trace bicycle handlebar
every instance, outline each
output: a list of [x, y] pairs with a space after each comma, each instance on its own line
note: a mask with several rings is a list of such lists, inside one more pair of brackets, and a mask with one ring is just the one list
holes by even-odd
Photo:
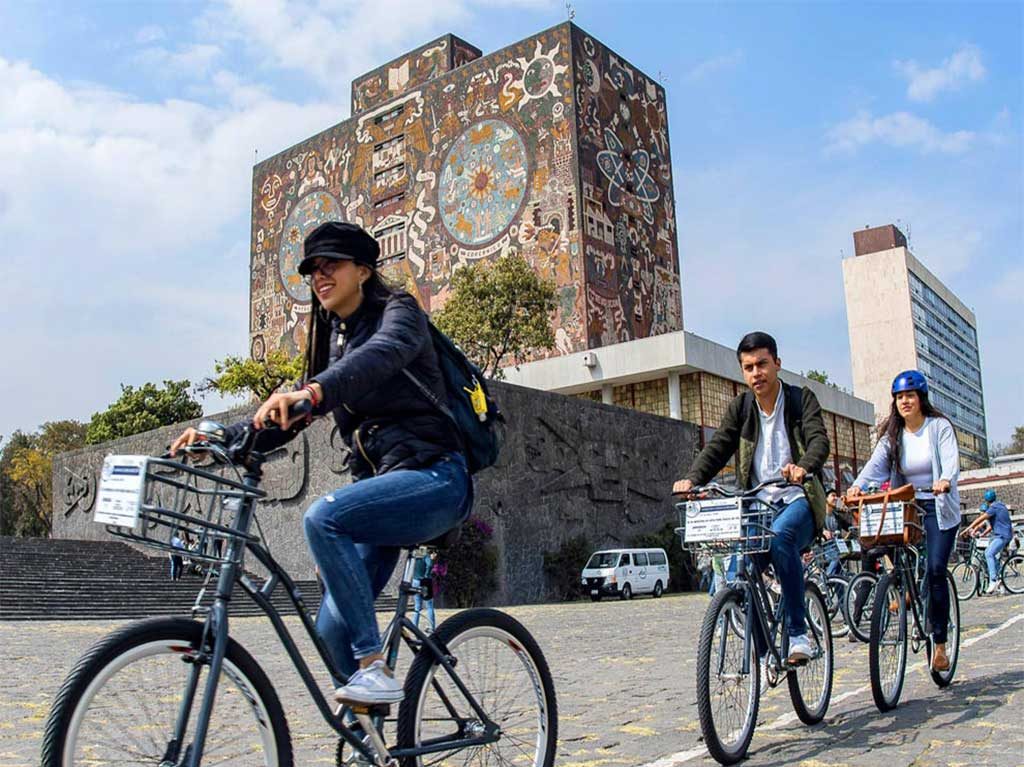
[[729, 491], [718, 483], [712, 482], [702, 486], [697, 486], [684, 493], [673, 493], [680, 497], [694, 498], [707, 497], [707, 493], [715, 493], [723, 497], [736, 497], [745, 498], [754, 496], [763, 489], [775, 486], [780, 487], [789, 486], [803, 488], [802, 484], [791, 482], [784, 478], [777, 478], [767, 480], [747, 490]]

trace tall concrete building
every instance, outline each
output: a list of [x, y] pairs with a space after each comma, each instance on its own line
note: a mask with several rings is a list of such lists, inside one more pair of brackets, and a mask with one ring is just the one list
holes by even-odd
[[984, 402], [975, 315], [909, 251], [904, 234], [893, 224], [854, 232], [855, 256], [842, 262], [855, 395], [873, 403], [877, 420], [887, 416], [891, 403], [891, 383], [895, 374], [906, 369], [919, 369], [928, 377], [931, 402], [950, 418], [956, 428], [963, 469], [983, 467], [988, 461]]
[[384, 275], [403, 283], [430, 313], [444, 306], [454, 268], [516, 252], [558, 286], [554, 356], [682, 329], [682, 310], [665, 92], [661, 85], [572, 23], [565, 23], [487, 55], [451, 34], [443, 36], [353, 81], [351, 117], [255, 166], [253, 176], [250, 327], [251, 355], [259, 360], [270, 349], [303, 349], [311, 294], [296, 271], [305, 234], [326, 219], [341, 219], [362, 225], [380, 240]]

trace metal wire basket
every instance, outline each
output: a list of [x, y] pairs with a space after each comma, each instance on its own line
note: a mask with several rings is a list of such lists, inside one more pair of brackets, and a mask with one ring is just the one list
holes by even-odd
[[[246, 486], [240, 481], [214, 472], [225, 471], [228, 467], [214, 465], [207, 469], [161, 458], [149, 457], [143, 463], [141, 487], [138, 494], [138, 518], [133, 527], [108, 524], [105, 529], [112, 535], [154, 549], [193, 560], [213, 564], [232, 561], [230, 552], [235, 551], [234, 561], [240, 561], [242, 548], [228, 545], [232, 540], [257, 541], [257, 537], [234, 529], [243, 500], [266, 497], [264, 491]], [[182, 546], [171, 543], [176, 537]]]
[[679, 515], [679, 526], [676, 530], [684, 550], [698, 552], [706, 551], [715, 555], [748, 554], [768, 552], [774, 534], [771, 530], [773, 512], [770, 506], [754, 498], [726, 498], [719, 498], [689, 501], [675, 505]]

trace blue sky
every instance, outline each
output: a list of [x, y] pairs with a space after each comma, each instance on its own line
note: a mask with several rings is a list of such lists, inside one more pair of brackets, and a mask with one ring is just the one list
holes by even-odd
[[[350, 79], [444, 32], [454, 32], [488, 53], [565, 19], [564, 3], [541, 0], [377, 0], [227, 1], [179, 3], [9, 3], [0, 7], [0, 237], [7, 246], [0, 264], [0, 323], [8, 340], [8, 365], [0, 385], [0, 435], [59, 418], [87, 419], [118, 396], [118, 384], [208, 375], [214, 359], [247, 352], [249, 200], [252, 163], [347, 117]], [[990, 439], [1003, 442], [1024, 419], [1021, 300], [1024, 295], [1022, 8], [1020, 3], [790, 3], [576, 2], [576, 23], [652, 76], [661, 74], [668, 92], [686, 328], [729, 345], [754, 325], [777, 334], [786, 367], [826, 369], [841, 385], [851, 385], [840, 259], [851, 255], [853, 229], [898, 221], [909, 226], [913, 252], [977, 314]], [[207, 399], [210, 412], [226, 403]]]

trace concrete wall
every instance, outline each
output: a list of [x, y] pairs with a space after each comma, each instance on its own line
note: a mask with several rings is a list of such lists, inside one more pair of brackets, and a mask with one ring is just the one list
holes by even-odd
[[[583, 533], [596, 547], [627, 543], [636, 535], [658, 529], [674, 516], [669, 490], [696, 453], [697, 429], [692, 424], [569, 397], [495, 383], [492, 388], [508, 421], [507, 440], [499, 464], [477, 476], [475, 513], [493, 526], [499, 553], [499, 587], [493, 602], [509, 604], [543, 601], [546, 595], [542, 565], [544, 551], [556, 551], [565, 540]], [[271, 495], [258, 517], [273, 554], [298, 578], [311, 577], [312, 567], [301, 530], [301, 516], [311, 501], [320, 495], [349, 483], [346, 459], [332, 422], [325, 419], [314, 424], [266, 464], [264, 487]], [[91, 521], [99, 472], [104, 456], [111, 453], [158, 454], [184, 425], [170, 427], [58, 456], [54, 465], [54, 537], [104, 540], [105, 528]], [[230, 424], [253, 412], [245, 408], [214, 418]]]
[[842, 262], [851, 355], [851, 368], [855, 396], [873, 403], [876, 420], [885, 418], [889, 412], [891, 401], [890, 389], [893, 375], [899, 371], [917, 367], [907, 267], [908, 251], [900, 247], [893, 249], [847, 259]]

